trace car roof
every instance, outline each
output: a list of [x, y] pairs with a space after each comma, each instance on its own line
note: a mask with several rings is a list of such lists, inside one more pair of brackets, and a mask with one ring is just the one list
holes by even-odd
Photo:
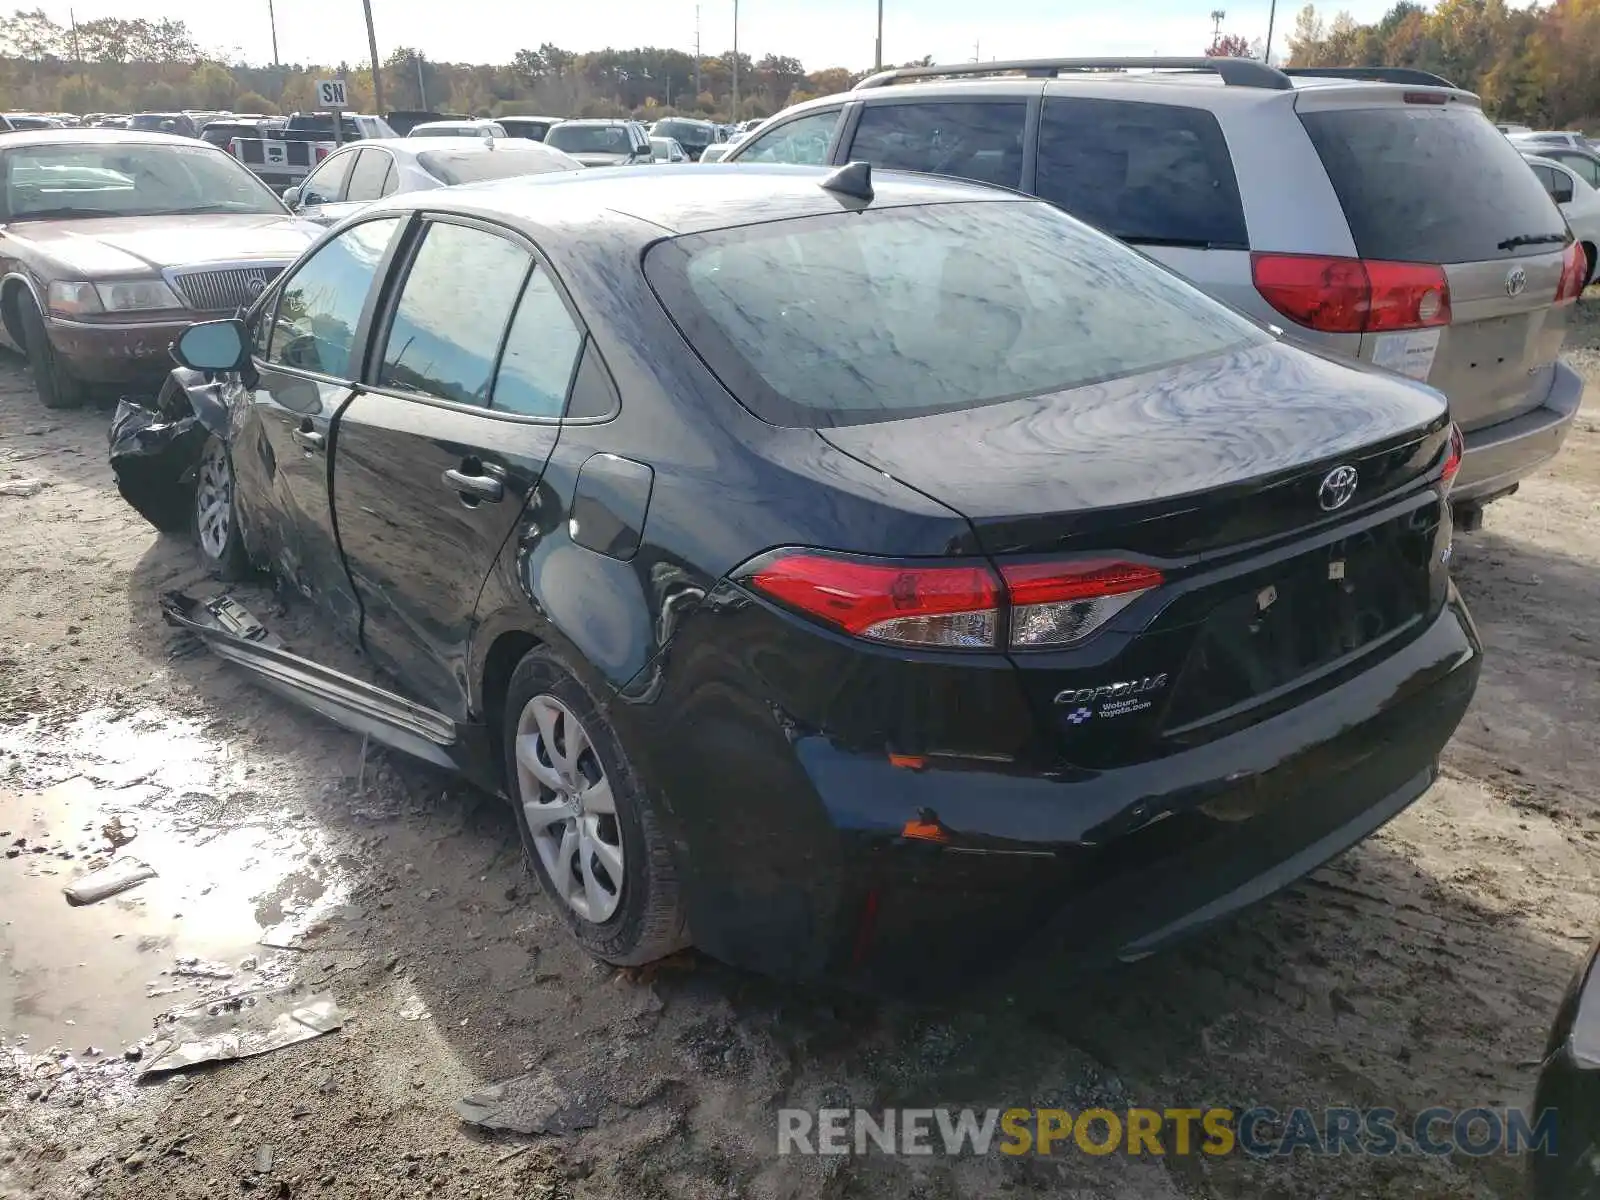
[[[860, 206], [860, 202], [820, 187], [833, 169], [809, 166], [713, 164], [690, 171], [666, 173], [652, 166], [525, 176], [451, 188], [450, 207], [527, 223], [592, 246], [594, 225], [608, 213], [635, 220], [651, 241], [664, 232], [675, 235], [804, 216], [825, 215]], [[919, 204], [1006, 200], [1038, 204], [1034, 198], [965, 180], [893, 171], [873, 172], [874, 198], [868, 205], [880, 208]], [[402, 194], [392, 201], [399, 207], [439, 205], [439, 193], [427, 197]]]
[[478, 134], [469, 136], [431, 137], [423, 138], [405, 137], [365, 139], [347, 143], [343, 149], [381, 148], [413, 158], [422, 153], [453, 151], [492, 153], [505, 153], [537, 146], [542, 152], [559, 153], [537, 140], [522, 138], [487, 139]]
[[575, 119], [561, 119], [561, 124], [592, 126], [602, 126], [629, 125], [639, 123], [629, 118], [579, 118]]
[[152, 131], [102, 127], [82, 128], [59, 127], [47, 129], [22, 130], [6, 134], [0, 145], [0, 150], [28, 146], [82, 143], [167, 145], [205, 148], [218, 153], [223, 153], [209, 144], [189, 137]]

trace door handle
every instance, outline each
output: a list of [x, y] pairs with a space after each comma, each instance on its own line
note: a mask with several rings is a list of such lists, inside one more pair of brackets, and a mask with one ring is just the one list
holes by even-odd
[[325, 443], [325, 435], [312, 429], [302, 428], [296, 428], [292, 434], [294, 440], [309, 452], [321, 451]]
[[504, 498], [504, 484], [498, 479], [485, 474], [466, 474], [454, 468], [445, 470], [442, 474], [442, 479], [445, 484], [465, 498], [470, 496], [476, 500], [499, 502]]

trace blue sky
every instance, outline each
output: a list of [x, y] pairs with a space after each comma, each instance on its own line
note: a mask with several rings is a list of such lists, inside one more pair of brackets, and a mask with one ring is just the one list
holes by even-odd
[[[1211, 37], [1210, 5], [1169, 0], [1128, 0], [1117, 4], [1042, 0], [885, 0], [885, 60], [895, 62], [931, 54], [939, 61], [971, 60], [977, 50], [985, 60], [1038, 54], [1198, 54]], [[518, 48], [550, 41], [574, 51], [649, 44], [693, 49], [696, 12], [694, 0], [607, 0], [591, 3], [529, 3], [525, 0], [481, 0], [461, 6], [442, 5], [438, 0], [372, 0], [381, 56], [400, 45], [417, 46], [435, 59], [455, 61], [507, 61]], [[796, 55], [810, 69], [837, 65], [860, 69], [872, 65], [875, 0], [740, 0], [739, 48], [757, 57], [770, 52]], [[100, 16], [167, 16], [186, 20], [203, 45], [256, 62], [271, 61], [267, 0], [159, 0], [157, 5], [119, 0], [85, 0], [71, 5], [80, 21]], [[275, 0], [280, 54], [285, 61], [356, 61], [366, 56], [361, 0]], [[732, 44], [733, 0], [704, 0], [699, 6], [702, 50], [717, 54]], [[1253, 40], [1266, 34], [1269, 3], [1214, 1], [1228, 12], [1222, 28]], [[1288, 0], [1279, 6], [1273, 48], [1281, 50], [1300, 3]], [[1355, 0], [1345, 5], [1359, 21], [1372, 21], [1390, 5], [1382, 0]], [[66, 23], [69, 5], [48, 0], [42, 5], [53, 18]]]

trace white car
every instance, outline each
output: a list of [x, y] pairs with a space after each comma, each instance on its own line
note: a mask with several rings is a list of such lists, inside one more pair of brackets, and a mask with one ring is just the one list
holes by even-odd
[[1600, 192], [1583, 180], [1570, 168], [1562, 163], [1525, 152], [1523, 156], [1562, 212], [1586, 255], [1588, 264], [1585, 286], [1596, 279], [1597, 250], [1600, 246]]
[[690, 161], [689, 157], [679, 142], [673, 138], [651, 136], [650, 141], [653, 161], [659, 163], [682, 163]]
[[423, 137], [482, 137], [505, 138], [509, 136], [507, 130], [497, 121], [485, 119], [476, 119], [467, 121], [437, 121], [420, 123], [412, 128], [407, 136], [412, 138]]
[[583, 169], [582, 163], [557, 149], [528, 139], [468, 137], [440, 138], [408, 137], [355, 142], [328, 156], [299, 186], [287, 189], [282, 199], [297, 215], [330, 226], [372, 200], [393, 194], [511, 177]]

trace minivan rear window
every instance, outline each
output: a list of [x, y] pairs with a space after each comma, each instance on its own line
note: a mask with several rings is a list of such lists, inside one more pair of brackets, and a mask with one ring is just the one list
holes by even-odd
[[1122, 239], [1136, 244], [1246, 250], [1250, 248], [1232, 157], [1216, 117], [1206, 110], [1185, 106], [1091, 98], [1048, 96], [1040, 119], [1035, 190], [1040, 197]]
[[760, 223], [658, 242], [645, 257], [645, 275], [689, 341], [729, 390], [758, 416], [775, 424], [817, 426], [852, 424], [967, 408], [1141, 373], [1268, 339], [1262, 330], [1126, 247], [1039, 201], [1001, 201], [905, 206]]
[[1509, 141], [1474, 106], [1410, 104], [1304, 112], [1300, 115], [1344, 210], [1359, 255], [1364, 258], [1456, 264], [1547, 253], [1567, 240], [1566, 223], [1535, 175]]

